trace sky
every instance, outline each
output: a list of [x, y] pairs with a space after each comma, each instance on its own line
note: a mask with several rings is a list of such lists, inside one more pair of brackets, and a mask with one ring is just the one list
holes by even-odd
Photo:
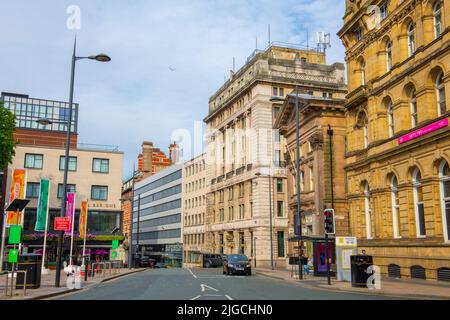
[[143, 141], [152, 141], [166, 153], [174, 131], [182, 129], [194, 132], [194, 123], [204, 119], [208, 111], [208, 100], [223, 83], [233, 66], [233, 57], [235, 57], [237, 71], [256, 48], [265, 49], [268, 44], [268, 24], [271, 30], [271, 40], [306, 45], [308, 33], [311, 47], [316, 44], [316, 31], [330, 32], [332, 48], [328, 50], [328, 63], [344, 62], [345, 50], [336, 34], [341, 27], [346, 3], [342, 0], [183, 0], [107, 0], [57, 0], [0, 0], [2, 19], [0, 54], [0, 91], [28, 94], [33, 98], [69, 101], [70, 63], [75, 35], [78, 43], [78, 57], [106, 53], [113, 59], [108, 64], [83, 59], [77, 63], [74, 101], [80, 104], [79, 119], [79, 142], [84, 143], [118, 146], [124, 153], [124, 176], [130, 175]]

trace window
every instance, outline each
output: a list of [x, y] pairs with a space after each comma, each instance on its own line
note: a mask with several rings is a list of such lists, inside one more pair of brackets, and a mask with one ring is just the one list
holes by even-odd
[[243, 204], [239, 206], [239, 219], [242, 220], [245, 218], [245, 205]]
[[228, 221], [233, 221], [234, 219], [234, 207], [229, 207], [228, 210]]
[[436, 86], [437, 94], [438, 112], [438, 116], [443, 116], [446, 112], [446, 99], [445, 86], [443, 78], [443, 72], [439, 72], [441, 73], [437, 76]]
[[418, 122], [417, 106], [417, 102], [416, 91], [417, 90], [413, 89], [411, 95], [411, 112], [412, 126], [413, 128], [417, 126]]
[[355, 37], [356, 41], [360, 41], [362, 38], [362, 29], [360, 28], [356, 28], [354, 32]]
[[43, 155], [41, 154], [26, 154], [25, 157], [25, 168], [30, 169], [42, 169], [43, 167]]
[[274, 87], [273, 90], [273, 95], [274, 97], [278, 96], [278, 88]]
[[441, 1], [439, 0], [437, 0], [435, 5], [433, 9], [434, 21], [434, 26], [435, 38], [437, 38], [441, 36], [443, 32], [443, 28], [442, 11]]
[[93, 159], [93, 172], [98, 173], [109, 173], [109, 160], [107, 159]]
[[40, 184], [41, 183], [30, 183], [32, 182], [28, 183], [27, 182], [26, 197], [30, 199], [39, 198]]
[[278, 193], [282, 193], [283, 191], [283, 179], [279, 179], [281, 178], [277, 179], [277, 191]]
[[391, 180], [391, 190], [392, 206], [393, 222], [393, 226], [394, 238], [401, 238], [400, 233], [400, 222], [399, 209], [400, 211], [399, 203], [398, 182], [397, 177], [394, 175]]
[[[68, 168], [69, 171], [73, 172], [77, 171], [77, 158], [75, 157], [69, 157], [69, 161]], [[60, 171], [64, 171], [65, 167], [65, 156], [61, 156], [60, 159], [59, 165], [59, 169]]]
[[311, 191], [315, 190], [314, 175], [314, 169], [311, 167], [309, 170], [309, 183], [310, 191]]
[[284, 202], [282, 201], [277, 201], [277, 216], [280, 217], [284, 217]]
[[361, 66], [361, 80], [363, 87], [366, 83], [366, 65], [364, 61]]
[[[58, 188], [57, 197], [60, 199], [64, 198], [63, 197], [63, 184], [58, 184]], [[70, 184], [68, 184], [67, 187], [67, 193], [76, 193], [76, 185]]]
[[282, 97], [284, 97], [284, 88], [279, 88], [279, 95]]
[[278, 233], [277, 231], [277, 235], [278, 253], [278, 257], [281, 258], [285, 257], [285, 234], [283, 231], [279, 231]]
[[386, 64], [387, 72], [391, 71], [392, 67], [392, 44], [390, 40], [389, 39], [386, 43]]
[[222, 254], [223, 256], [224, 252], [224, 235], [222, 234], [219, 235], [220, 250], [220, 254]]
[[224, 209], [223, 208], [219, 210], [220, 218], [220, 222], [224, 222]]
[[99, 200], [106, 201], [108, 198], [108, 187], [106, 186], [92, 186], [91, 191], [91, 199], [94, 200]]
[[389, 137], [393, 137], [394, 135], [394, 113], [392, 103], [390, 100], [387, 103], [388, 122], [389, 130]]
[[448, 163], [444, 161], [441, 165], [440, 175], [441, 181], [441, 191], [443, 199], [442, 201], [443, 221], [444, 233], [444, 237], [445, 241], [450, 241], [450, 168]]
[[364, 186], [364, 204], [365, 208], [366, 228], [366, 238], [368, 239], [372, 239], [371, 228], [371, 219], [370, 200], [370, 191], [369, 184], [366, 182]]
[[245, 247], [245, 239], [244, 234], [245, 233], [241, 232], [239, 234], [239, 254], [246, 254], [244, 253]]
[[423, 188], [421, 182], [422, 178], [420, 170], [416, 169], [413, 174], [413, 183], [414, 199], [414, 203], [416, 219], [416, 231], [418, 237], [422, 237], [426, 236], [425, 220], [424, 211], [423, 192]]
[[382, 20], [385, 20], [383, 19], [387, 18], [388, 14], [389, 14], [388, 9], [388, 3], [386, 2], [384, 3], [380, 6], [380, 15]]
[[407, 33], [408, 45], [408, 55], [409, 57], [413, 55], [415, 52], [415, 35], [414, 24], [411, 22], [408, 27]]

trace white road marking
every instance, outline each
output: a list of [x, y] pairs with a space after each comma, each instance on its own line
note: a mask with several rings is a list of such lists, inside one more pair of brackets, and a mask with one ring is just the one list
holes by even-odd
[[234, 299], [229, 296], [229, 295], [225, 295], [225, 296], [228, 300], [232, 300]]
[[189, 300], [196, 300], [200, 298], [202, 296], [200, 295], [197, 296]]
[[222, 295], [208, 294], [206, 294], [202, 296], [206, 297], [221, 297]]
[[193, 273], [191, 269], [188, 269], [192, 276], [196, 279], [197, 279], [197, 276]]
[[201, 284], [201, 288], [202, 292], [204, 292], [208, 290], [212, 290], [213, 291], [218, 292], [220, 291], [216, 289], [207, 285], [203, 284]]

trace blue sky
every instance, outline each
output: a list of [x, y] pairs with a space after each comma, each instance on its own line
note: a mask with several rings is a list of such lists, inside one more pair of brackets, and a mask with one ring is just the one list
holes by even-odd
[[[314, 44], [317, 30], [332, 33], [332, 46], [328, 55], [328, 63], [344, 62], [344, 48], [335, 34], [341, 26], [346, 1], [326, 0], [288, 0], [280, 1], [258, 0], [189, 0], [179, 1], [133, 0], [70, 0], [2, 0], [0, 6], [2, 17], [0, 61], [0, 91], [24, 93], [37, 98], [68, 100], [71, 50], [74, 36], [78, 36], [78, 52], [80, 56], [106, 52], [114, 59], [106, 64], [84, 61], [77, 62], [75, 99], [80, 105], [79, 141], [85, 143], [116, 145], [124, 152], [124, 176], [130, 173], [143, 141], [148, 139], [167, 152], [173, 130], [182, 128], [193, 131], [195, 121], [201, 120], [207, 115], [209, 97], [220, 87], [232, 67], [233, 55], [238, 69], [255, 48], [257, 37], [260, 49], [266, 48], [268, 38], [268, 24], [271, 24], [271, 40], [306, 45], [306, 34], [309, 29], [310, 44]], [[70, 15], [66, 12], [69, 5], [77, 5], [81, 10], [81, 29], [69, 30], [66, 23]]]

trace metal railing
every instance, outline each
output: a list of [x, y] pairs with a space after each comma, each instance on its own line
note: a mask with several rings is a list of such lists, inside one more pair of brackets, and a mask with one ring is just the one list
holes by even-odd
[[[23, 290], [23, 294], [24, 298], [26, 296], [27, 278], [27, 271], [17, 270], [19, 271], [9, 271], [1, 273], [0, 275], [6, 276], [5, 279], [6, 279], [5, 284], [5, 296], [8, 297], [8, 296], [13, 297], [14, 295], [14, 288], [17, 287], [17, 281], [19, 272], [24, 274]], [[9, 278], [11, 278], [11, 284], [9, 284]], [[15, 283], [14, 284], [14, 279], [16, 279]], [[10, 290], [10, 295], [9, 293]]]

